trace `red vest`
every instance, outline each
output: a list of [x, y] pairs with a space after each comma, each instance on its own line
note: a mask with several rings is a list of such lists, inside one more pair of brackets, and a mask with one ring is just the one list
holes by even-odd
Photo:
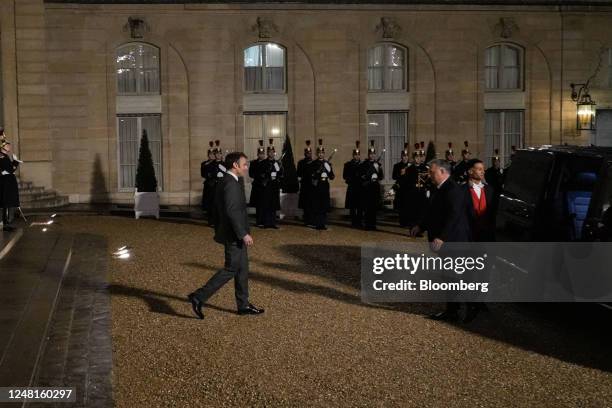
[[470, 191], [473, 205], [475, 213], [477, 218], [479, 218], [485, 214], [487, 207], [485, 188], [481, 188], [481, 194], [479, 199], [473, 187], [470, 187]]

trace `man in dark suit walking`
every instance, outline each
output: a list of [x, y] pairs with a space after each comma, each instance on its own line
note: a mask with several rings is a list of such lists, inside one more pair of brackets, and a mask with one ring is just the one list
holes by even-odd
[[265, 311], [249, 303], [248, 284], [248, 262], [247, 247], [254, 245], [250, 233], [243, 179], [248, 173], [247, 157], [244, 153], [234, 152], [227, 155], [224, 168], [228, 169], [221, 183], [217, 188], [215, 199], [215, 205], [217, 212], [217, 221], [215, 225], [215, 241], [225, 246], [225, 265], [202, 287], [187, 296], [197, 317], [203, 319], [202, 307], [205, 302], [219, 289], [233, 277], [235, 284], [235, 295], [239, 315], [260, 314]]
[[[427, 231], [431, 249], [436, 252], [440, 252], [445, 242], [469, 242], [471, 238], [471, 233], [467, 215], [465, 192], [451, 177], [451, 166], [449, 162], [436, 158], [429, 163], [429, 172], [431, 180], [435, 187], [430, 198], [430, 202], [424, 216], [411, 231], [413, 238], [423, 231]], [[437, 320], [458, 320], [459, 303], [448, 302], [446, 310], [431, 317]]]

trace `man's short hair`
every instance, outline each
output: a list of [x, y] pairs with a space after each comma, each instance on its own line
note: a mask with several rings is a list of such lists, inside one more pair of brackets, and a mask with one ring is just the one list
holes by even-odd
[[484, 163], [482, 160], [475, 158], [476, 159], [472, 159], [468, 161], [467, 162], [467, 170], [469, 170], [473, 168], [476, 164], [481, 163], [484, 165]]
[[451, 169], [452, 169], [451, 165], [447, 160], [441, 159], [433, 159], [428, 163], [430, 167], [433, 165], [435, 165], [445, 170], [446, 173], [451, 174]]
[[241, 158], [244, 158], [248, 160], [247, 156], [242, 152], [230, 152], [225, 158], [225, 166], [227, 170], [229, 170], [233, 167], [234, 163], [238, 163]]

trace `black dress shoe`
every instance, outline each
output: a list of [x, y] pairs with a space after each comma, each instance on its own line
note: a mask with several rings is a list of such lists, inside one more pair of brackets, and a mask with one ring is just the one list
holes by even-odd
[[192, 308], [194, 312], [199, 319], [203, 319], [205, 317], [204, 316], [201, 309], [202, 309], [203, 303], [193, 294], [188, 294], [188, 299], [192, 306]]
[[443, 311], [430, 316], [430, 319], [434, 320], [443, 321], [450, 321], [448, 322], [457, 321], [459, 318], [459, 314], [455, 311]]
[[258, 308], [252, 304], [248, 304], [245, 308], [241, 309], [238, 310], [238, 314], [241, 315], [255, 315], [264, 313], [264, 309], [260, 308]]
[[3, 227], [3, 231], [10, 232], [12, 232], [16, 230], [17, 229], [8, 225], [7, 225]]
[[319, 230], [327, 230], [329, 229], [325, 226], [317, 226], [316, 229]]

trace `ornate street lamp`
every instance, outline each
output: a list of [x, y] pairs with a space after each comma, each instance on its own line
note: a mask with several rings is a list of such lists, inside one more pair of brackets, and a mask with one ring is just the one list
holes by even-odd
[[588, 130], [592, 131], [595, 130], [595, 124], [596, 104], [592, 99], [589, 93], [588, 86], [588, 82], [585, 84], [571, 84], [572, 92], [571, 96], [573, 101], [577, 103], [577, 130]]

